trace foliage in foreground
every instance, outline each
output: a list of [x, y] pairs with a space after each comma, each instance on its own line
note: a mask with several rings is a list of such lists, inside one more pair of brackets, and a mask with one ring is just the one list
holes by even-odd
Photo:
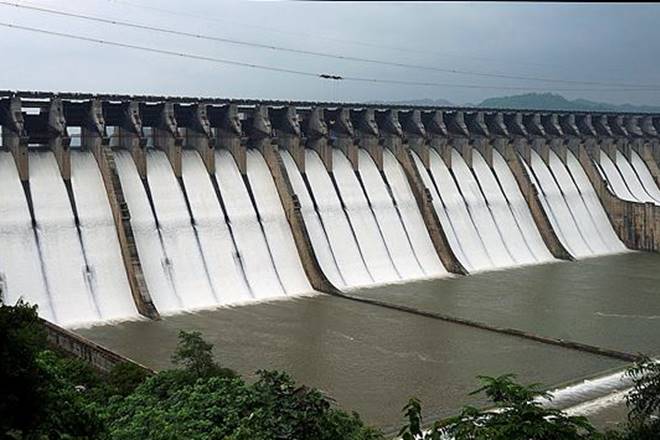
[[0, 439], [35, 439], [179, 440], [269, 440], [273, 439], [318, 440], [371, 440], [383, 438], [379, 432], [366, 426], [356, 414], [348, 414], [332, 406], [330, 401], [317, 390], [298, 386], [288, 374], [272, 371], [258, 371], [256, 383], [248, 383], [231, 370], [222, 367], [213, 360], [212, 346], [204, 341], [199, 333], [180, 332], [179, 346], [172, 359], [179, 368], [151, 375], [132, 364], [119, 364], [108, 375], [101, 375], [82, 362], [48, 350], [45, 337], [34, 307], [19, 303], [16, 307], [0, 306]]
[[[153, 439], [162, 440], [384, 440], [380, 432], [364, 425], [357, 414], [349, 414], [337, 408], [318, 390], [296, 385], [288, 374], [275, 371], [258, 371], [255, 383], [248, 383], [234, 372], [217, 364], [212, 353], [212, 345], [204, 341], [198, 332], [181, 332], [173, 361], [178, 368], [151, 375], [133, 364], [118, 364], [109, 374], [101, 375], [81, 361], [47, 350], [45, 335], [34, 308], [20, 302], [16, 307], [0, 306], [0, 439], [29, 440], [84, 440], [88, 439], [115, 440]], [[398, 434], [405, 440], [436, 440], [452, 438], [456, 440], [643, 440], [660, 439], [660, 365], [645, 357], [627, 371], [635, 386], [627, 398], [630, 419], [620, 432], [599, 433], [584, 417], [573, 417], [539, 404], [537, 398], [545, 395], [537, 385], [524, 386], [515, 382], [514, 376], [480, 377], [483, 386], [471, 394], [484, 394], [493, 405], [489, 411], [466, 405], [457, 416], [424, 429], [420, 402], [413, 398], [404, 409], [407, 422]]]
[[431, 427], [424, 429], [421, 405], [418, 400], [412, 398], [403, 410], [407, 421], [398, 434], [404, 440], [440, 440], [452, 438], [456, 440], [660, 440], [660, 364], [644, 356], [625, 373], [633, 379], [633, 389], [627, 396], [626, 403], [629, 409], [628, 423], [619, 431], [598, 432], [585, 417], [569, 416], [562, 411], [542, 406], [537, 398], [551, 399], [550, 395], [542, 391], [539, 384], [524, 386], [514, 381], [515, 375], [506, 375], [497, 377], [479, 376], [483, 386], [470, 394], [485, 394], [492, 406], [486, 410], [466, 405], [458, 416], [442, 421], [435, 422]]

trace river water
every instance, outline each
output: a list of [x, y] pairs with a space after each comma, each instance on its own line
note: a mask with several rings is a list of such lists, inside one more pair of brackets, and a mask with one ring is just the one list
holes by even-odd
[[[84, 336], [154, 368], [168, 368], [179, 329], [200, 331], [215, 347], [216, 356], [222, 364], [252, 378], [258, 368], [287, 370], [301, 383], [320, 388], [346, 409], [358, 411], [367, 422], [389, 431], [400, 425], [402, 407], [412, 395], [422, 399], [426, 416], [430, 418], [453, 415], [462, 403], [481, 403], [466, 394], [478, 386], [476, 375], [495, 375], [513, 372], [524, 382], [540, 382], [551, 387], [626, 366], [623, 362], [607, 358], [333, 297], [322, 295], [163, 317], [162, 321], [136, 321], [78, 330]], [[354, 291], [355, 294], [480, 321], [630, 352], [658, 353], [660, 329], [660, 254], [628, 253], [621, 255], [558, 263]]]

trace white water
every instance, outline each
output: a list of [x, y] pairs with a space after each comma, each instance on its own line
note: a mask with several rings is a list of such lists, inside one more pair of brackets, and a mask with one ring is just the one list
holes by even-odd
[[466, 269], [470, 270], [472, 267], [468, 258], [465, 254], [457, 237], [452, 223], [449, 218], [442, 199], [436, 190], [429, 174], [417, 154], [413, 152], [412, 156], [421, 178], [425, 186], [431, 194], [432, 199], [432, 203], [449, 244], [456, 257]]
[[601, 238], [604, 242], [608, 252], [623, 252], [626, 248], [616, 234], [602, 205], [587, 175], [577, 159], [571, 151], [567, 151], [567, 166], [580, 191], [589, 213]]
[[604, 254], [609, 252], [607, 245], [601, 236], [596, 223], [587, 206], [580, 190], [576, 185], [566, 166], [553, 150], [549, 150], [549, 162], [550, 168], [556, 179], [562, 191], [564, 197], [575, 219], [582, 236], [588, 244], [594, 255]]
[[262, 231], [246, 187], [239, 170], [229, 151], [221, 149], [216, 152], [216, 176], [220, 190], [242, 259], [252, 292], [257, 299], [265, 299], [284, 296], [286, 294], [277, 273], [264, 235]]
[[637, 202], [639, 201], [628, 189], [619, 170], [615, 164], [604, 151], [601, 150], [600, 155], [600, 165], [606, 177], [606, 179], [613, 193], [618, 197], [624, 200]]
[[660, 203], [660, 189], [653, 176], [644, 162], [644, 161], [634, 149], [631, 154], [631, 162], [644, 187], [650, 196], [658, 203]]
[[654, 198], [648, 193], [628, 159], [618, 150], [616, 152], [616, 164], [619, 169], [628, 188], [634, 197], [641, 202], [650, 203], [655, 203]]
[[474, 271], [491, 269], [495, 267], [493, 260], [480, 236], [467, 204], [458, 188], [456, 183], [444, 161], [436, 151], [430, 150], [430, 166], [432, 175], [438, 190], [439, 195], [443, 200], [447, 211], [448, 219], [450, 220], [466, 260], [461, 261], [468, 271]]
[[280, 154], [282, 158], [294, 192], [297, 196], [301, 206], [301, 211], [316, 257], [323, 272], [328, 279], [335, 287], [342, 288], [346, 286], [337, 266], [336, 258], [333, 253], [321, 220], [314, 207], [312, 199], [308, 191], [302, 176], [295, 162], [288, 151], [281, 151]]
[[398, 161], [390, 150], [385, 149], [383, 155], [383, 167], [404, 226], [408, 238], [412, 244], [416, 258], [419, 262], [425, 275], [435, 277], [447, 275], [447, 271], [442, 264], [434, 247], [404, 171]]
[[195, 221], [195, 225], [199, 238], [202, 253], [207, 264], [210, 279], [213, 287], [219, 298], [219, 304], [229, 304], [242, 302], [250, 300], [252, 296], [242, 273], [240, 259], [231, 239], [230, 232], [226, 223], [222, 209], [213, 187], [210, 177], [198, 153], [193, 150], [184, 150], [182, 158], [182, 175]]
[[634, 149], [631, 153], [631, 162], [644, 187], [647, 192], [653, 199], [656, 203], [660, 203], [660, 189], [648, 168], [643, 160]]
[[359, 172], [363, 181], [366, 193], [383, 237], [390, 256], [401, 278], [405, 280], [420, 278], [425, 275], [408, 239], [402, 222], [398, 214], [388, 190], [385, 182], [371, 157], [367, 151], [359, 149]]
[[132, 296], [116, 231], [114, 220], [101, 174], [96, 161], [91, 152], [71, 151], [71, 181], [79, 219], [82, 238], [88, 262], [93, 270], [92, 275], [98, 307], [104, 320], [135, 318], [139, 316]]
[[502, 237], [508, 251], [517, 264], [532, 264], [537, 262], [535, 257], [521, 230], [496, 177], [479, 151], [473, 149], [473, 168], [487, 202], [501, 237]]
[[269, 169], [261, 153], [257, 150], [247, 149], [247, 173], [270, 248], [275, 262], [275, 266], [287, 294], [292, 295], [311, 292], [312, 288], [303, 269], [290, 227], [280, 200], [278, 192]]
[[369, 206], [356, 175], [342, 151], [334, 149], [333, 154], [333, 173], [346, 208], [349, 218], [370, 273], [377, 283], [397, 282], [400, 278], [389, 255], [374, 215]]
[[347, 287], [352, 287], [368, 285], [374, 282], [365, 265], [359, 246], [354, 237], [347, 215], [343, 209], [338, 195], [335, 190], [330, 177], [318, 154], [312, 150], [306, 150], [306, 173], [319, 210], [319, 214], [325, 228], [332, 253], [336, 259], [337, 265]]
[[167, 254], [170, 259], [177, 291], [181, 298], [185, 309], [190, 310], [213, 307], [220, 302], [210, 284], [204, 261], [191, 223], [191, 219], [186, 207], [184, 196], [167, 157], [163, 151], [147, 150], [147, 178]]
[[478, 232], [493, 262], [493, 267], [498, 268], [516, 265], [517, 263], [513, 258], [506, 246], [483, 196], [478, 183], [465, 161], [457, 150], [452, 149], [451, 155], [452, 165], [452, 169], [469, 210]]
[[585, 257], [593, 254], [592, 250], [585, 241], [581, 233], [561, 190], [557, 184], [550, 170], [546, 164], [536, 151], [531, 150], [531, 168], [544, 195], [547, 206], [554, 219], [553, 224], [564, 247], [575, 257]]
[[503, 157], [497, 150], [493, 150], [493, 169], [500, 183], [508, 201], [510, 210], [515, 218], [519, 228], [536, 261], [541, 262], [552, 261], [554, 258], [548, 249], [537, 227], [528, 205], [509, 166]]
[[173, 278], [172, 266], [161, 244], [155, 222], [146, 193], [132, 157], [128, 151], [116, 151], [114, 155], [118, 173], [125, 198], [131, 217], [131, 225], [147, 287], [156, 308], [162, 314], [174, 313], [184, 308], [184, 304], [177, 291]]
[[93, 295], [92, 285], [88, 283], [81, 245], [78, 237], [73, 214], [67, 192], [54, 156], [53, 152], [30, 152], [29, 156], [30, 170], [30, 182], [38, 233], [45, 265], [44, 270], [48, 280], [53, 306], [58, 323], [67, 326], [80, 325], [103, 319]]
[[13, 305], [21, 297], [31, 304], [37, 304], [40, 316], [51, 321], [59, 322], [51, 305], [42, 269], [29, 211], [23, 188], [20, 181], [13, 157], [9, 152], [0, 152], [0, 220], [0, 287], [5, 303]]

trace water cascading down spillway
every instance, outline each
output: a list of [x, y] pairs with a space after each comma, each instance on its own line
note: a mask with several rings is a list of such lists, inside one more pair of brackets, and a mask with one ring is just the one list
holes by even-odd
[[[584, 257], [625, 251], [622, 240], [646, 231], [640, 222], [627, 231], [603, 192], [609, 190], [639, 212], [630, 222], [651, 218], [660, 198], [656, 165], [647, 143], [621, 139], [578, 149], [580, 125], [567, 141], [523, 129], [510, 136], [503, 130], [488, 133], [493, 120], [451, 111], [449, 129], [441, 127], [442, 112], [433, 111], [434, 133], [427, 135], [423, 126], [417, 129], [418, 144], [407, 144], [413, 110], [405, 112], [406, 129], [402, 128], [396, 110], [333, 109], [327, 120], [320, 110], [303, 109], [307, 123], [316, 115], [317, 134], [301, 130], [294, 107], [272, 109], [274, 132], [265, 106], [256, 106], [253, 116], [240, 116], [251, 125], [243, 130], [236, 109], [229, 113], [227, 105], [213, 106], [211, 113], [199, 113], [200, 105], [108, 103], [107, 111], [119, 133], [112, 148], [102, 143], [105, 127], [73, 148], [64, 148], [51, 137], [67, 137], [65, 120], [57, 133], [43, 129], [44, 111], [30, 115], [32, 135], [21, 139], [31, 168], [27, 174], [14, 147], [0, 152], [0, 241], [0, 296], [13, 304], [21, 297], [38, 305], [42, 317], [68, 327], [136, 318], [150, 295], [158, 312], [169, 314], [297, 295], [333, 287], [347, 289], [446, 276], [447, 268], [458, 274], [548, 262], [555, 258]], [[79, 103], [68, 107], [74, 129], [89, 130], [89, 119], [82, 120]], [[193, 110], [208, 119], [207, 132], [188, 118]], [[139, 114], [144, 112], [151, 142], [144, 142]], [[165, 114], [174, 128], [169, 142], [163, 140]], [[205, 148], [188, 137], [191, 131], [208, 137]], [[186, 141], [176, 130], [180, 111]], [[427, 118], [417, 111], [415, 124], [427, 124]], [[117, 169], [103, 161], [107, 154]]]
[[328, 171], [316, 151], [305, 149], [305, 174], [301, 173], [290, 154], [284, 150], [281, 154], [294, 189], [300, 200], [302, 212], [312, 243], [325, 275], [339, 288], [351, 288], [447, 275], [432, 244], [404, 172], [394, 155], [386, 149], [383, 154], [383, 173], [379, 172], [369, 153], [362, 149], [357, 150], [358, 166], [357, 172], [344, 153], [338, 149], [332, 149], [332, 174]]
[[594, 162], [616, 196], [624, 200], [635, 202], [650, 203], [660, 206], [660, 190], [647, 166], [637, 152], [632, 149], [630, 160], [619, 150], [615, 150], [615, 160], [612, 160], [606, 152], [602, 150], [600, 152], [599, 162]]
[[558, 237], [567, 250], [575, 257], [580, 258], [624, 251], [625, 247], [616, 235], [602, 206], [582, 166], [571, 150], [567, 151], [565, 165], [553, 150], [548, 151], [549, 162], [547, 164], [536, 151], [531, 150], [531, 167], [525, 166], [539, 192], [539, 197]]
[[472, 150], [472, 170], [457, 149], [451, 148], [450, 155], [451, 169], [434, 148], [429, 151], [430, 166], [427, 170], [418, 156], [413, 152], [413, 158], [423, 181], [432, 193], [434, 207], [445, 231], [449, 243], [461, 263], [470, 271], [476, 271], [553, 261], [552, 256], [542, 238], [514, 177], [502, 155], [496, 150], [492, 151], [492, 169], [478, 150]]
[[[38, 302], [44, 316], [51, 315], [54, 322], [68, 326], [75, 326], [110, 320], [130, 319], [137, 317], [137, 311], [131, 297], [127, 279], [124, 270], [108, 201], [96, 162], [89, 152], [72, 152], [71, 194], [68, 194], [53, 153], [48, 151], [30, 152], [30, 193], [34, 206], [37, 253], [37, 259], [44, 274], [44, 282], [47, 287], [48, 301]], [[30, 260], [35, 261], [34, 254]]]

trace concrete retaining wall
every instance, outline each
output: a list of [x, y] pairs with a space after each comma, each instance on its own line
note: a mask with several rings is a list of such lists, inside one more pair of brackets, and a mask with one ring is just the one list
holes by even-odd
[[116, 365], [122, 363], [131, 363], [143, 369], [149, 374], [153, 374], [155, 371], [148, 368], [116, 353], [85, 338], [48, 321], [42, 320], [47, 336], [47, 340], [50, 345], [55, 348], [84, 361], [93, 367], [103, 372], [109, 372]]

